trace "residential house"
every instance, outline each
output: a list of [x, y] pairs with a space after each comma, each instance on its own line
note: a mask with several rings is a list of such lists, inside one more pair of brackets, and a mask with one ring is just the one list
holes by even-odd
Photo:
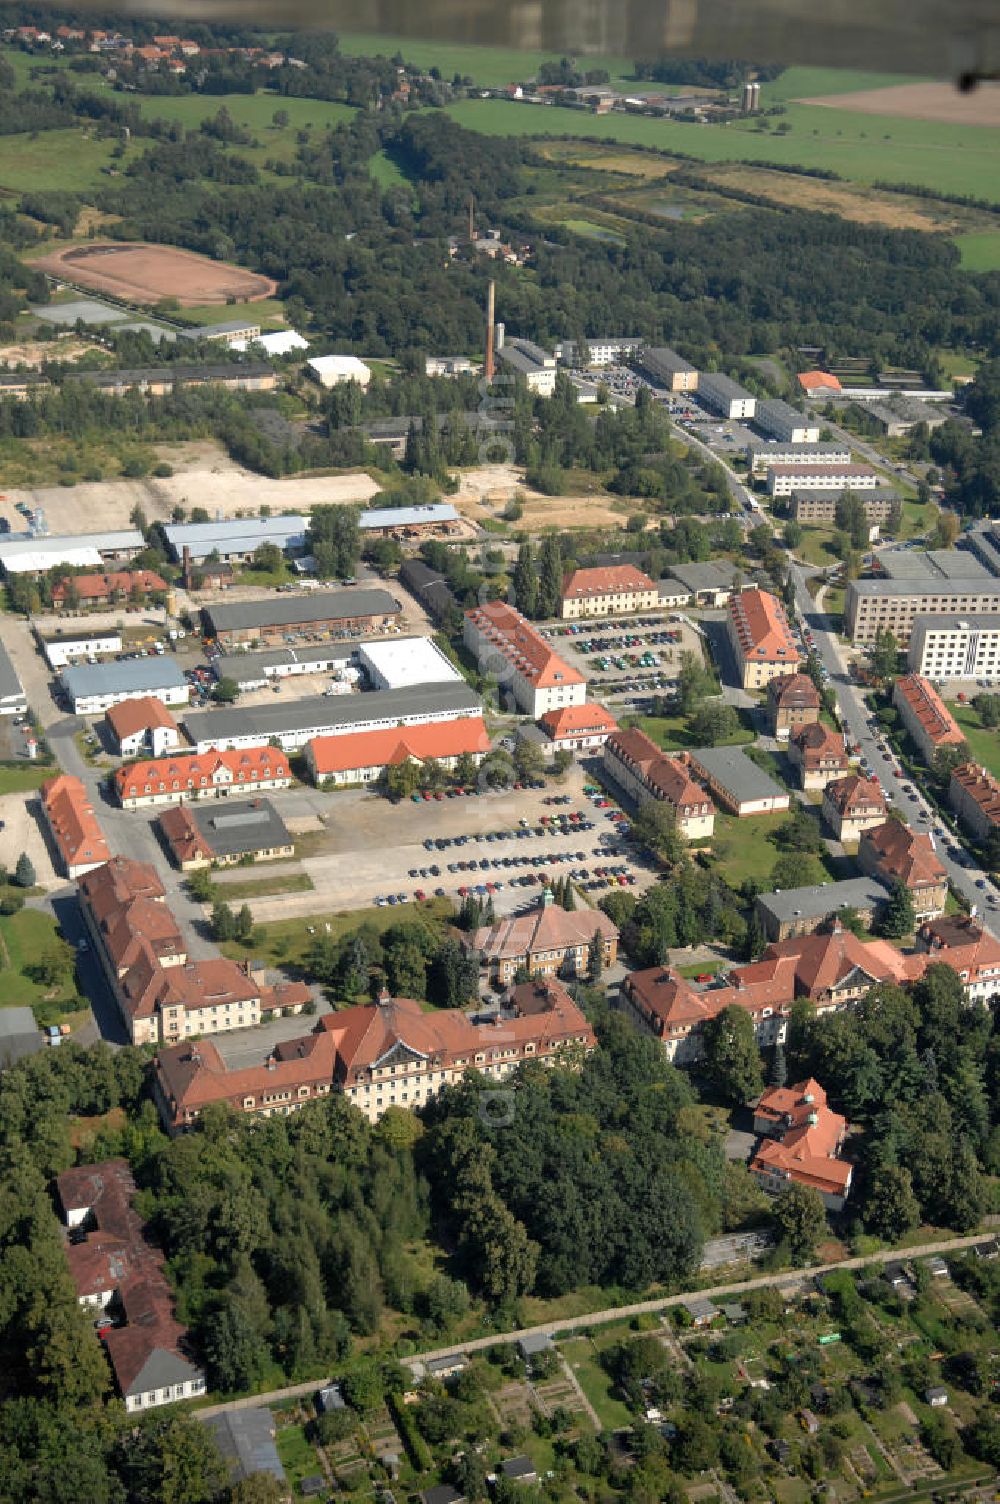
[[159, 698], [148, 696], [139, 699], [123, 701], [107, 710], [105, 719], [118, 755], [126, 759], [137, 757], [146, 751], [156, 759], [180, 747], [180, 734], [175, 721]]
[[800, 785], [804, 790], [825, 789], [830, 782], [847, 774], [850, 766], [843, 736], [817, 720], [793, 732], [790, 738], [788, 753], [790, 764], [797, 769]]
[[885, 822], [888, 810], [885, 798], [878, 783], [861, 775], [851, 774], [826, 785], [822, 806], [823, 817], [839, 842], [843, 843], [857, 840], [864, 831]]
[[948, 894], [948, 875], [936, 853], [933, 837], [925, 832], [916, 830], [895, 819], [862, 832], [857, 858], [862, 871], [891, 887], [894, 882], [901, 883], [910, 891], [917, 919], [932, 918], [944, 912]]
[[767, 684], [767, 724], [771, 734], [781, 740], [788, 740], [792, 733], [801, 727], [819, 722], [821, 697], [812, 679], [803, 672], [778, 676]]
[[71, 775], [60, 774], [41, 785], [41, 805], [47, 826], [58, 855], [60, 868], [68, 878], [75, 879], [92, 870], [108, 860], [111, 854], [83, 781]]
[[696, 783], [683, 759], [667, 757], [646, 734], [636, 728], [617, 731], [604, 742], [603, 766], [619, 786], [640, 806], [652, 799], [666, 803], [674, 813], [678, 831], [687, 841], [709, 838], [714, 830], [715, 806], [705, 790]]
[[937, 752], [944, 747], [965, 748], [965, 737], [954, 718], [931, 683], [920, 675], [912, 673], [896, 680], [893, 691], [893, 703], [899, 714], [902, 722], [918, 749], [925, 763], [932, 767]]
[[468, 949], [479, 957], [495, 985], [508, 986], [522, 967], [530, 975], [557, 976], [563, 973], [573, 976], [587, 976], [590, 970], [590, 948], [595, 936], [600, 936], [603, 968], [614, 965], [617, 958], [619, 931], [602, 911], [586, 910], [566, 911], [552, 901], [551, 890], [546, 889], [537, 907], [524, 914], [507, 915], [471, 933], [465, 940]]
[[952, 771], [949, 787], [949, 803], [961, 823], [977, 841], [986, 841], [1000, 826], [1000, 782], [983, 766], [969, 761]]
[[545, 713], [538, 723], [551, 739], [550, 752], [567, 751], [574, 753], [586, 751], [604, 746], [610, 736], [618, 731], [618, 724], [613, 715], [602, 706], [593, 702], [587, 702], [581, 705], [569, 706]]
[[917, 932], [917, 947], [929, 958], [926, 964], [943, 963], [958, 974], [967, 1000], [985, 1005], [993, 1003], [1000, 995], [1000, 941], [971, 916], [951, 915], [925, 921]]
[[825, 1090], [811, 1078], [787, 1088], [771, 1088], [762, 1095], [754, 1111], [754, 1130], [763, 1137], [750, 1162], [750, 1171], [767, 1191], [777, 1195], [791, 1182], [817, 1189], [828, 1210], [842, 1211], [850, 1191], [854, 1166], [839, 1156], [847, 1131], [847, 1120], [828, 1108]]

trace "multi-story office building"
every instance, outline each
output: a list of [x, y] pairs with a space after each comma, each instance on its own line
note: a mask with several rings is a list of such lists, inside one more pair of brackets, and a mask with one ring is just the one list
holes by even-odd
[[493, 601], [467, 611], [464, 618], [463, 640], [483, 671], [498, 679], [502, 689], [508, 689], [521, 710], [536, 719], [548, 712], [570, 705], [582, 705], [586, 699], [586, 679], [555, 653], [534, 626], [513, 607], [503, 602]]
[[657, 347], [642, 350], [640, 364], [648, 376], [659, 385], [672, 392], [694, 392], [698, 389], [699, 375], [697, 369], [670, 347]]
[[832, 491], [836, 496], [847, 490], [858, 492], [878, 489], [881, 477], [878, 472], [869, 466], [854, 464], [841, 465], [827, 464], [797, 465], [772, 464], [767, 471], [767, 491], [770, 496], [784, 497], [799, 493], [816, 491], [825, 492]]
[[973, 617], [1000, 614], [1000, 581], [979, 576], [964, 579], [863, 579], [849, 582], [845, 606], [845, 623], [847, 634], [855, 645], [873, 643], [879, 630], [890, 631], [902, 649], [908, 647], [913, 625], [918, 617], [962, 617], [967, 620]]
[[699, 374], [698, 393], [700, 401], [718, 415], [731, 420], [744, 420], [754, 418], [757, 401], [755, 396], [729, 377], [721, 373], [703, 373]]
[[913, 620], [907, 659], [911, 671], [929, 679], [938, 681], [955, 680], [1000, 681], [1000, 614], [965, 617], [960, 615], [918, 616]]
[[[790, 493], [792, 516], [801, 523], [831, 523], [836, 520], [837, 506], [844, 493], [843, 488], [800, 489], [796, 487]], [[887, 522], [900, 499], [890, 488], [863, 489], [857, 492], [863, 504], [867, 520], [874, 525]]]

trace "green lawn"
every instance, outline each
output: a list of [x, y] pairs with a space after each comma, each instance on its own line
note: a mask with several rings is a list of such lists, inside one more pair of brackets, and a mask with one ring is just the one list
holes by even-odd
[[40, 910], [25, 908], [13, 915], [0, 916], [0, 1007], [17, 1005], [36, 1007], [39, 1023], [58, 1023], [79, 999], [74, 979], [71, 974], [55, 991], [51, 998], [46, 997], [47, 989], [24, 974], [24, 968], [45, 951], [57, 937], [57, 923], [51, 915]]
[[[744, 818], [717, 813], [711, 845], [720, 873], [731, 887], [738, 888], [747, 879], [755, 879], [768, 891], [772, 889], [771, 872], [782, 850], [768, 837], [789, 819], [789, 812], [776, 812]], [[816, 857], [817, 870], [821, 868], [821, 859]]]
[[[93, 127], [76, 126], [65, 129], [4, 136], [0, 159], [0, 189], [13, 192], [43, 190], [84, 191], [112, 181], [104, 171], [110, 163], [115, 139], [98, 139]], [[133, 142], [116, 166], [121, 170], [138, 155], [142, 149]]]
[[56, 771], [52, 765], [39, 764], [35, 761], [13, 764], [0, 764], [0, 795], [35, 791]]
[[909, 76], [819, 67], [798, 66], [787, 68], [777, 79], [761, 84], [762, 100], [765, 105], [809, 97], [831, 96], [894, 86], [922, 80]]
[[[283, 326], [286, 322], [283, 302], [278, 299], [263, 299], [252, 303], [242, 304], [235, 308], [230, 305], [209, 305], [183, 308], [180, 313], [184, 320], [196, 324], [210, 325], [228, 322], [236, 318], [243, 318], [257, 322], [266, 330], [272, 326]], [[253, 581], [257, 583], [267, 583], [266, 579]]]
[[317, 935], [327, 935], [326, 925], [330, 926], [329, 934], [336, 939], [364, 924], [381, 931], [397, 923], [421, 920], [436, 928], [453, 917], [455, 911], [449, 899], [432, 898], [423, 903], [410, 903], [381, 908], [373, 906], [353, 911], [340, 911], [266, 923], [258, 929], [261, 938], [248, 947], [236, 942], [227, 942], [220, 946], [223, 953], [235, 959], [242, 959], [249, 948], [267, 966], [300, 966], [315, 936], [309, 934], [310, 926]]
[[602, 240], [624, 245], [624, 238], [611, 230], [590, 220], [569, 217], [556, 221], [572, 232], [586, 238]]
[[[700, 745], [697, 738], [691, 736], [686, 727], [686, 718], [681, 716], [669, 717], [644, 716], [639, 718], [639, 727], [658, 745], [665, 751], [675, 751]], [[718, 745], [742, 745], [754, 741], [754, 733], [744, 726], [733, 736]]]
[[317, 1450], [307, 1439], [302, 1424], [278, 1428], [276, 1436], [276, 1444], [279, 1457], [284, 1467], [295, 1497], [302, 1497], [299, 1486], [303, 1478], [322, 1474]]
[[967, 740], [974, 759], [983, 765], [996, 777], [1000, 777], [1000, 730], [984, 728], [976, 711], [969, 705], [964, 706], [952, 701], [950, 707]]
[[589, 1337], [581, 1336], [560, 1343], [560, 1349], [590, 1403], [599, 1417], [603, 1429], [610, 1430], [618, 1429], [632, 1424], [634, 1418], [626, 1405], [612, 1395], [610, 1378], [600, 1364], [598, 1357], [598, 1349]]
[[971, 271], [991, 271], [1000, 269], [1000, 231], [972, 232], [956, 235], [954, 241], [960, 251], [962, 268]]
[[1000, 128], [972, 127], [870, 115], [826, 107], [789, 104], [781, 121], [792, 129], [780, 136], [743, 120], [725, 125], [688, 124], [662, 119], [616, 114], [601, 116], [575, 110], [495, 100], [466, 99], [446, 107], [453, 118], [466, 127], [489, 135], [589, 137], [655, 147], [665, 152], [680, 152], [705, 162], [750, 161], [829, 169], [850, 181], [869, 183], [876, 179], [900, 183], [915, 183], [950, 194], [963, 193], [1000, 201]]
[[392, 158], [383, 149], [373, 155], [368, 164], [370, 174], [382, 189], [387, 190], [400, 187], [412, 189], [411, 181]]
[[[308, 98], [290, 98], [262, 91], [253, 95], [233, 94], [222, 96], [195, 94], [173, 97], [135, 95], [131, 98], [145, 117], [176, 120], [189, 129], [196, 129], [204, 119], [214, 116], [223, 107], [238, 125], [256, 134], [266, 156], [280, 157], [289, 146], [294, 154], [296, 132], [302, 128], [324, 129], [352, 119], [356, 112], [353, 107], [335, 102]], [[279, 128], [273, 127], [272, 116], [281, 109], [289, 116], [289, 125]], [[233, 151], [244, 152], [245, 148], [234, 146]]]
[[231, 904], [260, 897], [299, 892], [311, 891], [315, 888], [313, 881], [306, 872], [281, 872], [279, 863], [277, 871], [241, 881], [215, 883], [214, 898]]

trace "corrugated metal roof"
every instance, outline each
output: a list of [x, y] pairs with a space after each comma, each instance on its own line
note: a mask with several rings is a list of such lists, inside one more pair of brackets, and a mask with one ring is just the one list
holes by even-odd
[[122, 691], [147, 690], [152, 693], [160, 689], [185, 688], [186, 682], [183, 672], [174, 660], [168, 656], [92, 665], [82, 665], [66, 668], [61, 675], [62, 682], [71, 698], [75, 700]]
[[386, 590], [358, 588], [353, 590], [337, 590], [298, 595], [278, 595], [255, 601], [222, 603], [204, 608], [203, 613], [215, 632], [271, 627], [396, 614], [401, 610], [400, 602]]

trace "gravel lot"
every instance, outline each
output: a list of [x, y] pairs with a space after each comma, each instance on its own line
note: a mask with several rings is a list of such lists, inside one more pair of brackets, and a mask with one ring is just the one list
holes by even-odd
[[67, 885], [67, 879], [58, 875], [55, 871], [47, 843], [42, 831], [42, 817], [37, 794], [14, 793], [0, 796], [0, 818], [5, 824], [0, 836], [0, 860], [12, 871], [21, 852], [27, 852], [36, 872], [37, 884], [49, 890]]

